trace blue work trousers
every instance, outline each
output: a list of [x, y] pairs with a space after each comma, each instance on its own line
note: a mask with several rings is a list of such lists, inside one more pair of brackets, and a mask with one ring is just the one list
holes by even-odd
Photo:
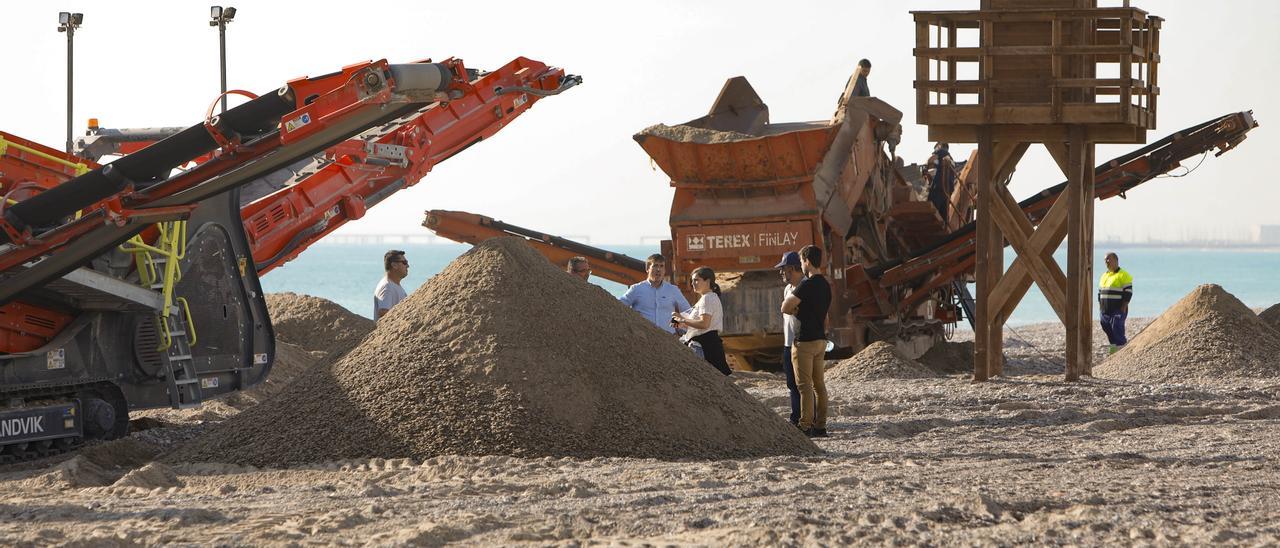
[[782, 358], [782, 364], [790, 399], [790, 422], [794, 425], [798, 424], [800, 417], [800, 394], [796, 382], [794, 369], [792, 366], [791, 347], [784, 346]]
[[1122, 312], [1111, 313], [1101, 312], [1101, 326], [1106, 335], [1111, 345], [1120, 346], [1127, 344], [1127, 339], [1125, 333], [1125, 323], [1127, 316], [1127, 312], [1121, 311]]

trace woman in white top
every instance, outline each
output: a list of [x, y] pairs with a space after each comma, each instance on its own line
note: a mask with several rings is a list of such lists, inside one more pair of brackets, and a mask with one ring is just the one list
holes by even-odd
[[709, 267], [700, 267], [692, 272], [691, 283], [694, 292], [701, 296], [698, 301], [692, 308], [682, 313], [672, 312], [672, 321], [688, 330], [682, 339], [687, 344], [691, 341], [699, 343], [703, 350], [704, 358], [726, 376], [732, 372], [727, 363], [722, 342], [719, 335], [724, 323], [723, 308], [719, 297], [720, 289], [715, 280], [715, 272]]

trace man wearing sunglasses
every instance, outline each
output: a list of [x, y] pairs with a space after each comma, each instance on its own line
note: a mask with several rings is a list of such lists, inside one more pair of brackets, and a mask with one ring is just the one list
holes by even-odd
[[570, 258], [566, 267], [566, 272], [580, 278], [584, 281], [589, 281], [591, 274], [591, 267], [587, 258], [580, 256]]
[[384, 262], [385, 276], [381, 279], [374, 292], [375, 321], [379, 319], [397, 304], [407, 298], [407, 293], [399, 283], [408, 275], [409, 264], [405, 256], [405, 250], [388, 250], [384, 255]]

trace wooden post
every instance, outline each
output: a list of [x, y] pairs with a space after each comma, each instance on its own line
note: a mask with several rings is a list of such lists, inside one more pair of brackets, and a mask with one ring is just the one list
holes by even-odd
[[[957, 95], [955, 85], [957, 78], [956, 73], [957, 67], [957, 63], [954, 57], [949, 57], [947, 62], [948, 72], [947, 70], [949, 86], [946, 105], [953, 105], [957, 104]], [[957, 42], [958, 33], [955, 22], [950, 22], [947, 27], [948, 32], [947, 37], [947, 47], [952, 48], [958, 47]]]
[[1157, 110], [1157, 105], [1158, 95], [1155, 91], [1158, 86], [1158, 70], [1159, 32], [1161, 24], [1159, 19], [1153, 19], [1148, 21], [1151, 31], [1147, 76], [1148, 111], [1151, 117], [1150, 124], [1143, 129], [1153, 129], [1155, 126], [1155, 118]]
[[991, 352], [1002, 353], [1002, 348], [991, 348], [991, 339], [989, 334], [992, 312], [989, 308], [991, 291], [996, 281], [991, 278], [992, 271], [990, 267], [992, 232], [996, 230], [994, 219], [990, 212], [992, 203], [994, 182], [993, 173], [994, 150], [990, 126], [979, 126], [978, 131], [979, 137], [977, 163], [977, 205], [975, 247], [976, 306], [975, 331], [974, 382], [983, 382], [989, 379], [988, 356]]
[[[985, 172], [991, 180], [987, 187], [990, 195], [987, 201], [986, 215], [990, 223], [988, 234], [987, 275], [988, 287], [993, 289], [998, 285], [1004, 270], [1004, 240], [1003, 233], [995, 218], [995, 211], [998, 205], [1000, 187], [1005, 179], [996, 177], [1002, 166], [995, 166], [996, 156], [993, 152], [990, 171]], [[999, 376], [1003, 374], [1003, 323], [988, 302], [986, 321], [988, 325], [987, 338], [987, 371], [989, 377]]]
[[1068, 251], [1066, 341], [1066, 381], [1076, 381], [1084, 371], [1088, 356], [1083, 353], [1085, 346], [1084, 337], [1091, 335], [1091, 319], [1084, 316], [1091, 294], [1091, 280], [1087, 278], [1090, 274], [1085, 267], [1087, 263], [1086, 253], [1092, 254], [1085, 236], [1093, 227], [1087, 226], [1086, 209], [1092, 200], [1092, 166], [1085, 163], [1089, 160], [1087, 152], [1092, 146], [1088, 143], [1084, 125], [1071, 125], [1068, 132], [1068, 145], [1070, 170], [1066, 196], [1068, 200]]
[[[989, 278], [991, 290], [988, 294], [988, 299], [993, 301], [987, 304], [988, 334], [987, 370], [989, 376], [1003, 376], [1004, 357], [1003, 352], [1003, 328], [1006, 318], [1000, 314], [991, 297], [1000, 285], [1005, 275], [1004, 264], [1004, 249], [1009, 231], [1001, 226], [1000, 213], [1008, 213], [1007, 217], [1012, 219], [1012, 211], [1016, 211], [1019, 216], [1025, 215], [1015, 206], [1009, 211], [1002, 202], [1009, 193], [1004, 184], [1029, 146], [1024, 143], [1012, 141], [1006, 137], [998, 146], [993, 146], [991, 169], [987, 174], [991, 179], [991, 196], [988, 202], [988, 216], [992, 223], [993, 229], [990, 233], [988, 260]], [[1011, 227], [1015, 229], [1020, 228], [1015, 221]]]
[[[917, 14], [916, 21], [917, 30], [916, 37], [916, 49], [925, 49], [929, 48], [928, 20]], [[928, 124], [929, 103], [929, 94], [925, 91], [917, 94], [917, 124]], [[929, 58], [918, 54], [916, 60], [916, 81], [922, 84], [930, 80], [929, 67]]]
[[[1132, 15], [1127, 15], [1121, 19], [1120, 40], [1122, 45], [1130, 46], [1129, 51], [1120, 56], [1120, 61], [1119, 65], [1120, 93], [1119, 99], [1121, 120], [1128, 122], [1131, 118], [1131, 113], [1135, 112], [1132, 106], [1132, 100], [1131, 96], [1133, 84], [1132, 79], [1132, 50], [1133, 40]], [[1137, 122], [1135, 115], [1133, 122]]]
[[1083, 176], [1084, 214], [1084, 229], [1083, 274], [1082, 322], [1081, 326], [1082, 356], [1081, 374], [1092, 376], [1093, 338], [1092, 334], [1095, 323], [1092, 313], [1095, 297], [1092, 287], [1094, 276], [1094, 249], [1095, 167], [1095, 144], [1091, 142], [1084, 144]]

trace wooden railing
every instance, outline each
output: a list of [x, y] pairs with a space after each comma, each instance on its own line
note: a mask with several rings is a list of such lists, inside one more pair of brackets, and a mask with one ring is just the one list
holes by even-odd
[[[916, 62], [917, 122], [923, 124], [1121, 124], [1143, 129], [1155, 129], [1161, 19], [1134, 7], [1079, 9], [1031, 9], [929, 12], [913, 12], [916, 24]], [[1099, 78], [1099, 68], [1116, 73]]]

